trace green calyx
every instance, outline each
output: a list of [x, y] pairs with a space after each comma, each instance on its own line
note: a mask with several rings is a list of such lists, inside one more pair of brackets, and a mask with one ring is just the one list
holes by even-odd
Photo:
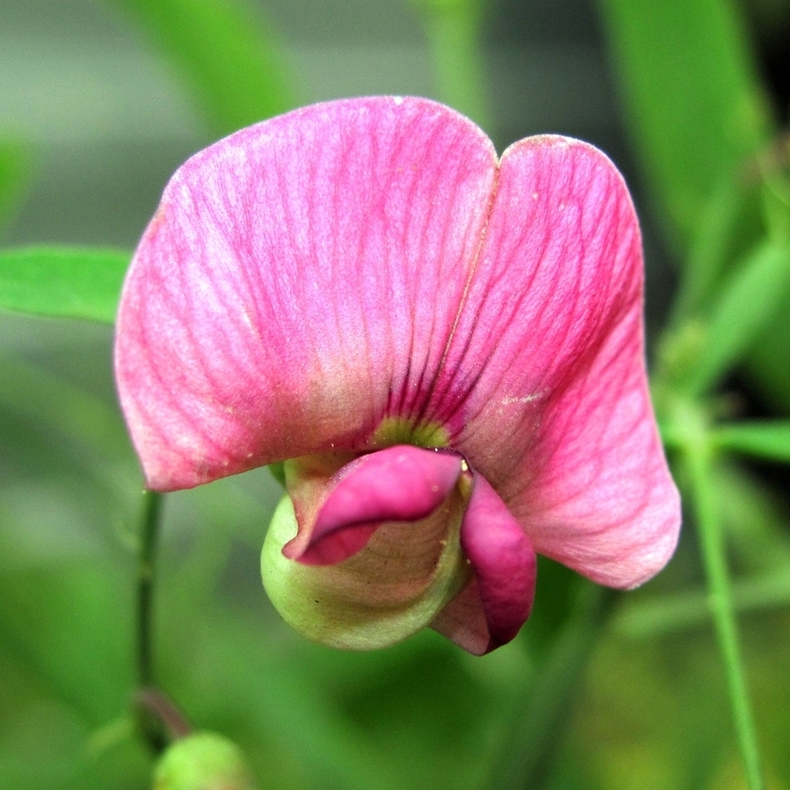
[[396, 417], [388, 417], [381, 422], [373, 435], [373, 443], [377, 448], [405, 444], [427, 448], [440, 448], [449, 446], [449, 436], [446, 430], [440, 425], [436, 423], [416, 423], [411, 419]]

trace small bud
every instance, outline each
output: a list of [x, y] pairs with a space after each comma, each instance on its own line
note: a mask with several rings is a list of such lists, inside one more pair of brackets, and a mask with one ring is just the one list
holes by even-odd
[[153, 790], [257, 790], [254, 781], [241, 750], [233, 742], [221, 735], [209, 732], [198, 732], [176, 741], [164, 752], [155, 769]]

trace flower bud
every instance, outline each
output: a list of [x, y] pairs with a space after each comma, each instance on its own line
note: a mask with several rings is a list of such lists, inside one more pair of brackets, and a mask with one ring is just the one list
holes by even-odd
[[256, 790], [256, 786], [243, 754], [237, 745], [223, 736], [212, 732], [198, 732], [176, 741], [164, 752], [155, 769], [153, 790]]

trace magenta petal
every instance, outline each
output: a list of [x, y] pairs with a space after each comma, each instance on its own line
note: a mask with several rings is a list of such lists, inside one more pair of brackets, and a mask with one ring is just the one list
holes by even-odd
[[362, 456], [344, 467], [338, 474], [338, 481], [330, 481], [331, 491], [319, 511], [312, 529], [303, 532], [283, 549], [285, 555], [304, 564], [325, 565], [338, 563], [362, 549], [379, 524], [388, 521], [404, 522], [422, 520], [439, 507], [453, 489], [461, 472], [462, 460], [457, 454], [400, 445]]
[[638, 585], [661, 569], [674, 550], [680, 526], [679, 498], [669, 472], [655, 425], [645, 367], [642, 322], [643, 269], [638, 221], [622, 177], [604, 154], [583, 142], [545, 135], [521, 140], [503, 154], [495, 200], [476, 269], [447, 359], [446, 369], [453, 372], [452, 386], [466, 391], [462, 410], [464, 426], [453, 446], [463, 453], [474, 470], [490, 482], [527, 533], [534, 548], [601, 583], [622, 587]]
[[461, 528], [461, 545], [474, 570], [478, 591], [488, 628], [490, 639], [487, 652], [512, 640], [529, 617], [534, 597], [536, 574], [536, 557], [529, 540], [523, 530], [489, 483], [480, 475], [475, 475], [472, 494]]
[[471, 497], [461, 528], [461, 546], [475, 574], [473, 582], [453, 601], [447, 606], [432, 626], [475, 655], [486, 653], [512, 640], [529, 617], [534, 597], [536, 576], [536, 556], [525, 533], [490, 484], [481, 475], [475, 475]]

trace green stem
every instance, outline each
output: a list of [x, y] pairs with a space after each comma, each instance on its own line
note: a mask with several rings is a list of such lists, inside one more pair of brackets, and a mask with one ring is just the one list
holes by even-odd
[[712, 452], [706, 437], [702, 435], [690, 437], [684, 448], [686, 461], [693, 492], [693, 500], [709, 594], [709, 604], [724, 665], [736, 732], [749, 790], [763, 790], [764, 785], [755, 728], [740, 654], [737, 625], [732, 598], [723, 537], [714, 489], [710, 482], [711, 478]]
[[572, 711], [582, 674], [602, 629], [619, 597], [619, 592], [584, 582], [571, 616], [553, 646], [545, 662], [522, 698], [514, 707], [512, 724], [508, 728], [508, 738], [501, 751], [487, 786], [496, 790], [521, 790], [541, 787], [550, 772], [563, 725]]
[[141, 687], [153, 686], [153, 608], [155, 573], [155, 558], [162, 499], [161, 495], [153, 491], [147, 490], [143, 494], [144, 502], [141, 526], [137, 573], [137, 595], [138, 603], [137, 636], [137, 656], [138, 682]]

